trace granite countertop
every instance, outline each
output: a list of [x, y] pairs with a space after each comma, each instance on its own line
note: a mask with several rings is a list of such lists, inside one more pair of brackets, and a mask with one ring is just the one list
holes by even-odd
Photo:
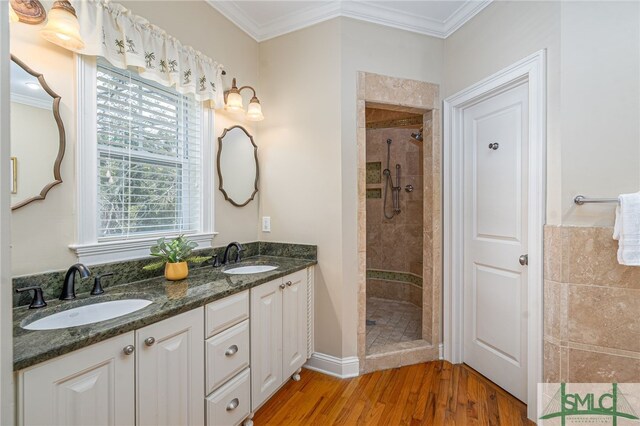
[[[67, 353], [205, 305], [211, 302], [273, 280], [316, 264], [316, 260], [267, 256], [255, 256], [226, 267], [266, 264], [278, 266], [276, 270], [262, 273], [243, 275], [232, 275], [223, 273], [224, 268], [205, 267], [191, 270], [188, 279], [176, 282], [170, 282], [161, 277], [110, 287], [102, 295], [92, 296], [87, 293], [81, 294], [73, 301], [48, 300], [48, 307], [30, 310], [25, 306], [14, 308], [14, 372]], [[138, 311], [117, 318], [88, 325], [55, 330], [33, 331], [23, 329], [20, 325], [53, 313], [79, 306], [113, 300], [136, 298], [151, 300], [152, 304]]]

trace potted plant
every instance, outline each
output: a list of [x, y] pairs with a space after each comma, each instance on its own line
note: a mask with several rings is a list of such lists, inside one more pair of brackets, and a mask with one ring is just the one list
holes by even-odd
[[190, 240], [183, 235], [181, 235], [171, 241], [167, 241], [164, 237], [157, 240], [156, 244], [150, 248], [150, 255], [162, 259], [146, 266], [142, 269], [149, 270], [160, 269], [163, 265], [165, 269], [164, 275], [167, 280], [176, 281], [184, 279], [188, 276], [188, 262], [197, 263], [201, 263], [211, 258], [204, 256], [196, 256], [192, 255], [193, 250], [199, 245], [195, 242]]

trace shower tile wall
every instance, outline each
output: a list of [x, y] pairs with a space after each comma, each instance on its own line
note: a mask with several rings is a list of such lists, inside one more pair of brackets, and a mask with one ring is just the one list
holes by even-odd
[[[366, 148], [366, 157], [367, 163], [381, 162], [382, 169], [386, 168], [387, 145], [386, 140], [392, 138], [390, 167], [394, 183], [396, 179], [395, 164], [401, 164], [401, 182], [400, 205], [401, 213], [392, 219], [386, 219], [383, 214], [383, 198], [367, 198], [367, 269], [408, 272], [422, 277], [423, 237], [423, 152], [422, 143], [411, 138], [411, 134], [416, 129], [368, 129], [367, 133]], [[367, 189], [381, 188], [384, 194], [385, 179], [383, 175], [380, 184], [368, 184]], [[387, 204], [388, 213], [391, 211], [391, 192], [389, 190]], [[413, 185], [414, 191], [409, 193], [403, 189], [409, 184]]]

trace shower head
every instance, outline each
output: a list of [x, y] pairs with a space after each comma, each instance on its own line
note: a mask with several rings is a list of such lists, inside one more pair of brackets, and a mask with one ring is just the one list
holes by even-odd
[[421, 128], [418, 132], [412, 133], [411, 134], [411, 138], [415, 139], [417, 141], [422, 142], [423, 140], [423, 129]]

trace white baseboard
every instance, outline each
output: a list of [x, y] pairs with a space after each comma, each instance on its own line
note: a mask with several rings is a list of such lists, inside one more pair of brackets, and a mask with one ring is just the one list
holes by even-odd
[[330, 355], [314, 352], [305, 365], [306, 368], [336, 377], [344, 379], [344, 378], [357, 377], [359, 374], [359, 359], [355, 357], [338, 358]]

